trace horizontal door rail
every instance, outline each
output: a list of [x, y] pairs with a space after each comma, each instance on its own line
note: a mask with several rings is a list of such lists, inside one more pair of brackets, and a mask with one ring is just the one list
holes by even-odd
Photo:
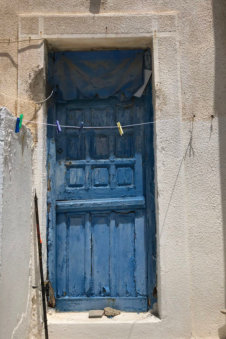
[[143, 196], [139, 196], [141, 197], [119, 198], [103, 199], [81, 200], [60, 201], [56, 201], [56, 209], [58, 213], [61, 212], [87, 211], [102, 210], [100, 211], [107, 210], [114, 210], [112, 209], [122, 210], [134, 208], [145, 208], [145, 200]]
[[108, 297], [88, 297], [90, 298], [82, 297], [76, 298], [56, 298], [56, 306], [59, 311], [84, 311], [96, 309], [102, 309], [109, 306], [123, 311], [132, 312], [136, 311], [137, 312], [143, 312], [147, 311], [147, 297], [112, 297], [114, 298]]
[[68, 161], [64, 161], [66, 166], [75, 167], [83, 165], [83, 166], [88, 165], [108, 165], [112, 164], [121, 165], [131, 165], [135, 164], [137, 159], [133, 158], [128, 159], [122, 158], [124, 159], [113, 158], [112, 159], [108, 159], [94, 160], [93, 159], [87, 160], [77, 160], [71, 161], [73, 160]]

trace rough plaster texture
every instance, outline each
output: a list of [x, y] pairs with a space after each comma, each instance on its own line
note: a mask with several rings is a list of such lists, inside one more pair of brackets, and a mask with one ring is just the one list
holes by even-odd
[[[225, 306], [225, 271], [226, 254], [225, 249], [226, 233], [225, 229], [226, 211], [226, 148], [225, 131], [226, 127], [225, 108], [226, 66], [226, 0], [199, 0], [195, 1], [179, 0], [155, 0], [125, 1], [117, 0], [43, 1], [17, 0], [12, 2], [0, 0], [2, 19], [0, 25], [0, 38], [6, 39], [7, 43], [1, 44], [0, 61], [1, 78], [0, 83], [0, 104], [8, 106], [13, 112], [24, 111], [26, 118], [44, 122], [46, 118], [45, 107], [24, 100], [39, 100], [45, 96], [46, 48], [61, 49], [81, 49], [123, 47], [140, 47], [151, 46], [153, 54], [153, 88], [155, 116], [157, 120], [155, 129], [157, 235], [158, 259], [158, 306], [161, 320], [156, 323], [145, 320], [131, 325], [126, 320], [112, 325], [108, 323], [98, 324], [68, 321], [66, 314], [64, 320], [51, 321], [51, 336], [55, 339], [60, 332], [66, 338], [87, 338], [105, 338], [106, 330], [111, 338], [150, 338], [226, 338], [225, 317], [218, 311]], [[36, 144], [33, 161], [35, 187], [39, 194], [43, 238], [45, 239], [46, 211], [46, 175], [45, 128], [32, 128]], [[26, 41], [18, 43], [8, 43], [8, 39], [30, 39], [38, 39], [45, 38], [46, 44], [41, 40]]]
[[32, 290], [31, 285], [34, 284], [33, 271], [33, 267], [35, 267], [33, 241], [32, 192], [32, 136], [29, 130], [23, 126], [19, 134], [15, 134], [15, 118], [4, 108], [0, 108], [0, 165], [1, 170], [0, 199], [0, 301], [0, 338], [8, 339], [9, 338], [28, 338], [32, 311]]

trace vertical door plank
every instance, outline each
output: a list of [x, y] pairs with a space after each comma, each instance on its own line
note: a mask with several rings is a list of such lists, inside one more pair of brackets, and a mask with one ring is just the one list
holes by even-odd
[[117, 290], [119, 296], [136, 296], [135, 289], [135, 283], [134, 270], [135, 266], [134, 247], [134, 214], [128, 215], [119, 215], [117, 225], [117, 232], [118, 252], [117, 256], [118, 272], [118, 286]]
[[109, 266], [110, 272], [110, 292], [112, 297], [116, 297], [117, 295], [118, 275], [117, 265], [118, 266], [117, 260], [118, 254], [117, 256], [118, 250], [118, 244], [116, 240], [116, 226], [115, 213], [111, 213], [110, 218], [110, 247], [109, 251], [110, 259], [110, 268]]
[[84, 274], [85, 282], [85, 292], [86, 296], [90, 296], [92, 293], [91, 274], [91, 246], [92, 248], [91, 241], [91, 226], [90, 217], [91, 219], [90, 213], [86, 213], [85, 218], [85, 254], [84, 252], [85, 270]]
[[84, 216], [79, 216], [69, 217], [69, 236], [68, 242], [69, 250], [68, 248], [69, 255], [69, 259], [68, 268], [69, 272], [68, 276], [69, 280], [68, 284], [69, 290], [69, 296], [80, 296], [84, 295], [84, 275], [85, 265], [84, 261], [85, 257], [85, 220]]
[[145, 238], [146, 240], [145, 233], [145, 226], [144, 211], [138, 211], [136, 212], [135, 223], [135, 260], [136, 264], [135, 269], [136, 291], [138, 296], [142, 296], [146, 295], [147, 274], [146, 271], [146, 253]]
[[108, 215], [93, 215], [92, 220], [92, 267], [93, 285], [93, 289], [94, 295], [99, 296], [104, 295], [109, 295], [110, 291], [109, 272], [109, 219]]
[[67, 231], [66, 218], [66, 214], [58, 214], [57, 217], [56, 238], [56, 251], [57, 273], [57, 295], [58, 297], [65, 296], [67, 293], [66, 277], [67, 267]]

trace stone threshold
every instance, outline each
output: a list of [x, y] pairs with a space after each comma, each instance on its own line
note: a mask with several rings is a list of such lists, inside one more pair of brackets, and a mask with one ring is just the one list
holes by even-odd
[[101, 318], [89, 318], [89, 312], [60, 312], [50, 309], [48, 311], [48, 324], [50, 325], [59, 324], [57, 325], [64, 324], [84, 324], [103, 323], [107, 324], [107, 323], [111, 324], [116, 323], [114, 324], [121, 323], [135, 323], [133, 322], [140, 323], [157, 323], [162, 321], [160, 319], [149, 312], [142, 312], [138, 313], [134, 312], [122, 312], [118, 315], [114, 317], [110, 318], [104, 316]]
[[[163, 324], [161, 320], [153, 315], [149, 312], [142, 313], [128, 312], [121, 312], [121, 314], [112, 318], [107, 318], [105, 315], [101, 318], [89, 318], [89, 312], [57, 312], [54, 310], [49, 310], [48, 315], [49, 338], [52, 339], [129, 339], [150, 339], [150, 334], [152, 338], [159, 339], [164, 338], [163, 333], [165, 333]], [[167, 338], [171, 339], [172, 337]]]

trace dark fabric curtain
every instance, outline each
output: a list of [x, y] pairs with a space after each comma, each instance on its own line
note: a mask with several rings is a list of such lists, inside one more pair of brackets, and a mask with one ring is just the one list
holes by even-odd
[[138, 50], [124, 50], [102, 51], [76, 52], [59, 52], [51, 53], [49, 58], [50, 62], [49, 83], [51, 87], [56, 89], [55, 97], [59, 100], [67, 100], [101, 98], [105, 99], [109, 97], [116, 97], [130, 99], [137, 90], [143, 84], [144, 78], [144, 59], [145, 50]]

